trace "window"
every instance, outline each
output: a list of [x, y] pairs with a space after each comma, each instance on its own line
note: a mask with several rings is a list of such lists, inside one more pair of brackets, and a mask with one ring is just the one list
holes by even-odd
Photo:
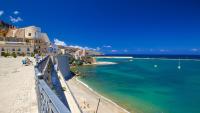
[[12, 51], [15, 51], [15, 48], [13, 48]]
[[27, 47], [27, 51], [30, 51], [29, 47], [28, 49]]
[[2, 47], [1, 51], [5, 51], [4, 47], [3, 49]]
[[28, 33], [28, 36], [31, 36], [31, 33]]
[[19, 49], [18, 47], [18, 51], [21, 51], [20, 47]]

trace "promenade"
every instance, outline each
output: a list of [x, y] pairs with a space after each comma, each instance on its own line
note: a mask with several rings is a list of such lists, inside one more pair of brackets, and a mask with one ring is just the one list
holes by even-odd
[[[1, 90], [0, 97], [0, 113], [38, 113], [37, 100], [35, 88], [35, 82], [34, 75], [35, 77], [34, 71], [34, 67], [33, 65], [29, 66], [22, 66], [21, 61], [23, 57], [11, 58], [6, 58], [0, 57], [0, 92]], [[29, 58], [33, 61], [35, 60], [33, 58]]]

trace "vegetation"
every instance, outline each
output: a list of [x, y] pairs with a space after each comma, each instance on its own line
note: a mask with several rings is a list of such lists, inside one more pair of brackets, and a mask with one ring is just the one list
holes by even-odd
[[17, 56], [15, 52], [13, 52], [12, 55], [15, 59]]
[[31, 57], [34, 57], [36, 55], [33, 53], [31, 53]]
[[8, 53], [2, 52], [1, 55], [5, 57], [11, 56], [10, 55], [10, 53]]
[[78, 71], [78, 67], [83, 65], [84, 64], [93, 64], [91, 63], [95, 62], [95, 58], [94, 60], [93, 57], [89, 56], [83, 57], [80, 59], [76, 59], [72, 56], [70, 54], [69, 59], [69, 64], [71, 65], [70, 68], [71, 73], [75, 75], [80, 75], [81, 74], [79, 70]]
[[6, 56], [11, 56], [10, 53], [7, 53]]
[[70, 70], [72, 73], [72, 74], [76, 75], [80, 75], [80, 72], [78, 70], [78, 66], [72, 66], [71, 65]]
[[66, 87], [62, 87], [62, 91], [66, 91]]
[[5, 56], [5, 52], [1, 52], [1, 56]]
[[76, 60], [72, 63], [75, 64], [76, 66], [80, 66], [83, 65], [84, 61], [82, 60]]
[[74, 64], [72, 63], [76, 60], [75, 59], [73, 56], [69, 55], [69, 64]]
[[38, 51], [38, 50], [35, 49], [34, 52], [36, 54], [40, 53]]
[[90, 56], [85, 56], [87, 57], [82, 57], [83, 62], [86, 64], [91, 64], [95, 62], [95, 59], [94, 58]]

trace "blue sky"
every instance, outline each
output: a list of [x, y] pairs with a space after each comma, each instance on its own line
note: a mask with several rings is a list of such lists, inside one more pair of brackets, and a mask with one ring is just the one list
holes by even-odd
[[41, 27], [43, 32], [47, 32], [51, 40], [57, 39], [57, 41], [64, 41], [66, 45], [94, 48], [106, 53], [127, 53], [141, 54], [145, 53], [152, 54], [200, 54], [200, 1], [190, 0], [27, 0], [0, 0], [0, 18], [7, 22], [9, 22], [19, 27], [33, 25]]

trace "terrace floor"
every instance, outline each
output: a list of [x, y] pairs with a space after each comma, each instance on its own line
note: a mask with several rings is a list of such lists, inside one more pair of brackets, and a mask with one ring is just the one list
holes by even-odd
[[[38, 112], [37, 101], [35, 86], [34, 71], [34, 66], [22, 66], [21, 62], [23, 58], [24, 57], [10, 58], [6, 58], [0, 57], [0, 103], [0, 113], [36, 113]], [[30, 58], [33, 62], [35, 60], [31, 58]]]

